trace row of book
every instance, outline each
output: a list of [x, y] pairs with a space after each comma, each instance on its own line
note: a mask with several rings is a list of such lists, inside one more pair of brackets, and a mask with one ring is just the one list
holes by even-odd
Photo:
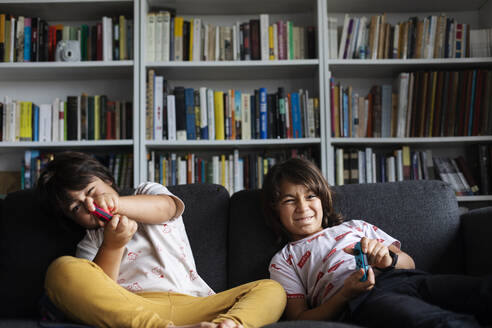
[[4, 103], [0, 103], [0, 141], [38, 141], [43, 142], [77, 140], [99, 140], [132, 139], [133, 133], [133, 107], [131, 101], [112, 101], [105, 95], [90, 96], [84, 93], [79, 96], [67, 96], [66, 101], [56, 97], [51, 104], [36, 104], [30, 101], [19, 101], [6, 96]]
[[335, 83], [333, 78], [330, 79], [331, 94], [330, 107], [332, 137], [430, 137], [492, 135], [492, 71], [479, 69], [458, 71], [425, 71], [400, 73], [393, 86], [389, 84], [377, 85], [372, 87], [368, 94], [355, 92], [352, 86], [343, 86], [339, 83]]
[[[91, 155], [100, 161], [104, 165], [107, 167], [115, 179], [116, 185], [121, 189], [133, 187], [133, 153], [107, 153], [103, 154], [99, 153], [95, 153]], [[28, 150], [24, 152], [24, 156], [21, 165], [21, 189], [33, 188], [41, 172], [49, 162], [56, 157], [56, 153], [48, 152], [42, 152], [38, 150]]]
[[108, 60], [128, 60], [133, 59], [133, 35], [134, 31], [133, 20], [122, 15], [113, 17], [104, 17], [95, 25], [82, 24], [77, 26], [72, 26], [60, 24], [50, 24], [39, 17], [14, 16], [0, 12], [0, 62], [28, 62], [55, 61], [57, 45], [61, 41], [78, 41], [80, 48], [80, 59], [84, 61]]
[[470, 57], [470, 44], [475, 44], [476, 34], [470, 33], [470, 24], [460, 23], [454, 18], [443, 15], [432, 15], [424, 18], [412, 17], [405, 21], [394, 24], [389, 23], [385, 13], [381, 15], [353, 17], [348, 14], [345, 15], [340, 35], [338, 35], [338, 18], [329, 16], [328, 21], [329, 58], [336, 59], [386, 59], [390, 58], [397, 59], [426, 58], [461, 58]]
[[201, 18], [192, 18], [188, 20], [176, 15], [175, 11], [161, 10], [157, 10], [147, 13], [146, 38], [146, 61], [213, 61], [244, 60], [279, 60], [316, 58], [315, 28], [311, 26], [306, 27], [294, 26], [292, 21], [281, 21], [271, 24], [269, 14], [261, 14], [258, 19], [251, 19], [247, 22], [237, 22], [233, 25], [218, 25], [205, 23]]
[[457, 195], [485, 195], [490, 194], [490, 181], [492, 169], [492, 164], [490, 159], [492, 155], [492, 147], [488, 145], [473, 145], [466, 156], [448, 157], [433, 156], [432, 150], [411, 150], [409, 146], [404, 146], [400, 149], [390, 151], [380, 150], [376, 151], [371, 146], [364, 149], [350, 149], [337, 148], [335, 152], [336, 185], [359, 183], [372, 183], [391, 182], [407, 180], [423, 180], [440, 179], [450, 185]]
[[164, 185], [188, 184], [193, 183], [211, 183], [223, 185], [231, 194], [244, 189], [256, 189], [262, 187], [264, 176], [273, 165], [288, 158], [297, 157], [305, 158], [317, 163], [315, 152], [311, 147], [299, 149], [289, 149], [265, 152], [249, 152], [241, 155], [237, 149], [227, 154], [213, 154], [161, 152], [152, 151], [148, 153], [147, 157], [149, 181], [159, 182]]
[[162, 76], [155, 74], [154, 70], [149, 70], [147, 88], [146, 138], [156, 140], [237, 140], [287, 138], [314, 138], [320, 136], [320, 111], [318, 98], [310, 98], [307, 90], [299, 90], [298, 92], [286, 93], [283, 87], [278, 88], [277, 92], [268, 93], [266, 88], [259, 88], [250, 93], [233, 89], [222, 91], [204, 87], [198, 89], [179, 87], [171, 88], [167, 80]]

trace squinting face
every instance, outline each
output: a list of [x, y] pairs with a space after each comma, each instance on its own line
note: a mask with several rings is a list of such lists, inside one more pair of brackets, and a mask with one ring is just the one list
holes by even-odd
[[86, 229], [93, 229], [105, 226], [103, 221], [102, 221], [95, 215], [90, 213], [86, 206], [86, 202], [92, 202], [95, 195], [107, 193], [116, 193], [116, 191], [112, 188], [110, 184], [96, 177], [82, 190], [78, 191], [66, 191], [72, 200], [65, 212], [67, 216]]
[[302, 185], [294, 184], [288, 181], [283, 181], [280, 186], [280, 197], [276, 207], [277, 214], [279, 215], [281, 223], [291, 234], [294, 241], [302, 239], [323, 230], [322, 225], [323, 212], [321, 200], [317, 195]]

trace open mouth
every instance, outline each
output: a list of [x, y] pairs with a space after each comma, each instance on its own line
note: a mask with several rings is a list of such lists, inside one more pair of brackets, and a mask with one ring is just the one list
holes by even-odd
[[300, 222], [305, 221], [309, 221], [314, 219], [314, 216], [305, 216], [307, 217], [303, 217], [294, 219], [296, 221]]

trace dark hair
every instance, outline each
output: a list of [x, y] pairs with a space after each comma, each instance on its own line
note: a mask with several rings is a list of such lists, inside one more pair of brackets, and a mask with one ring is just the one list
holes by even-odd
[[114, 178], [107, 168], [96, 159], [90, 155], [84, 153], [68, 151], [56, 154], [53, 161], [49, 162], [40, 175], [36, 184], [36, 189], [40, 195], [44, 204], [51, 207], [50, 211], [54, 211], [57, 214], [62, 215], [64, 208], [69, 205], [70, 199], [66, 191], [73, 190], [78, 191], [83, 189], [97, 177], [106, 182], [111, 184], [114, 189], [118, 192]]
[[342, 223], [344, 218], [339, 214], [335, 213], [333, 206], [332, 192], [326, 180], [316, 165], [309, 160], [298, 158], [292, 158], [277, 164], [270, 168], [265, 178], [262, 190], [262, 204], [267, 223], [273, 230], [277, 236], [279, 242], [287, 242], [292, 240], [290, 234], [283, 226], [277, 213], [276, 208], [280, 195], [280, 186], [284, 181], [288, 181], [294, 184], [304, 185], [309, 190], [315, 193], [321, 200], [323, 212], [322, 227], [325, 228], [338, 225]]

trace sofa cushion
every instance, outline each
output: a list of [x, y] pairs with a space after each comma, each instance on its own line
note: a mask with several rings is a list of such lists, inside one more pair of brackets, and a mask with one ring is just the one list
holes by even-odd
[[403, 251], [407, 252], [414, 260], [417, 268], [423, 270], [435, 273], [464, 273], [464, 249], [460, 226], [459, 210], [456, 198], [451, 188], [445, 183], [435, 180], [428, 181], [421, 180], [419, 181], [407, 181], [392, 183], [349, 185], [334, 187], [334, 202], [336, 210], [344, 215], [347, 220], [356, 219], [364, 219], [377, 226], [390, 235], [401, 241]]
[[9, 194], [6, 198], [0, 213], [0, 280], [2, 284], [2, 290], [0, 300], [0, 317], [37, 317], [37, 303], [42, 293], [45, 273], [50, 262], [61, 255], [74, 254], [76, 245], [83, 235], [83, 230], [70, 222], [65, 227], [61, 227], [55, 219], [41, 210], [40, 201], [35, 192], [30, 189]]
[[182, 199], [185, 205], [185, 210], [183, 214], [183, 219], [191, 246], [198, 272], [211, 288], [216, 292], [225, 290], [227, 287], [227, 247], [228, 229], [229, 195], [226, 189], [220, 185], [206, 184], [191, 184], [187, 185], [170, 186], [169, 189], [175, 195]]
[[[334, 204], [336, 209], [343, 214], [346, 219], [366, 219], [402, 242], [402, 249], [413, 257], [419, 269], [443, 273], [463, 273], [464, 263], [463, 243], [460, 234], [460, 226], [457, 203], [453, 191], [445, 184], [439, 181], [424, 181], [420, 180], [380, 184], [357, 184], [334, 187]], [[230, 202], [229, 261], [229, 288], [254, 280], [268, 277], [268, 266], [271, 258], [279, 248], [275, 243], [275, 236], [266, 226], [260, 203], [260, 190], [253, 191], [241, 191], [233, 195]]]

